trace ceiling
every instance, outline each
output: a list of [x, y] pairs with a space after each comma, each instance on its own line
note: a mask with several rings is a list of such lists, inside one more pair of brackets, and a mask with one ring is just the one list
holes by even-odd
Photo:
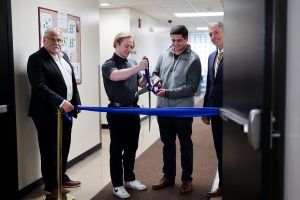
[[179, 24], [183, 24], [187, 26], [189, 30], [193, 30], [197, 27], [207, 27], [210, 22], [215, 21], [223, 21], [223, 16], [219, 17], [188, 17], [182, 18], [176, 17], [173, 13], [199, 12], [223, 12], [224, 4], [224, 0], [99, 0], [100, 3], [108, 3], [110, 4], [109, 8], [128, 7], [139, 11], [146, 14], [159, 21], [168, 24], [172, 25]]

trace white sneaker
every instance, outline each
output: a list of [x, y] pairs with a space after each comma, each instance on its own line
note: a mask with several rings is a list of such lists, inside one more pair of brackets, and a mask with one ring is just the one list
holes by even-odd
[[117, 187], [114, 187], [113, 189], [113, 193], [120, 198], [121, 198], [125, 199], [130, 197], [130, 195], [126, 190], [124, 187], [125, 186], [121, 186]]
[[134, 189], [142, 191], [142, 190], [146, 190], [147, 188], [145, 185], [141, 184], [141, 182], [137, 180], [135, 180], [133, 181], [125, 182], [125, 187], [128, 188]]

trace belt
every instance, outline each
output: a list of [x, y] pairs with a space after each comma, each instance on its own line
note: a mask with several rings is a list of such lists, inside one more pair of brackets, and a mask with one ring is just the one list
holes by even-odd
[[135, 103], [136, 104], [132, 104], [126, 105], [128, 104], [123, 104], [116, 102], [110, 102], [108, 105], [108, 107], [140, 107]]

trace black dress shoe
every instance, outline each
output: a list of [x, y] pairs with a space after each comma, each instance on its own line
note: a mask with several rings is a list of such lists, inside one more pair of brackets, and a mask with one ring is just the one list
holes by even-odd
[[160, 182], [159, 183], [152, 186], [153, 191], [154, 190], [157, 190], [172, 186], [176, 185], [175, 184], [175, 180], [165, 179], [167, 178], [162, 178]]
[[218, 197], [222, 196], [222, 189], [221, 188], [217, 188], [215, 191], [209, 192], [206, 193], [206, 197], [209, 198]]

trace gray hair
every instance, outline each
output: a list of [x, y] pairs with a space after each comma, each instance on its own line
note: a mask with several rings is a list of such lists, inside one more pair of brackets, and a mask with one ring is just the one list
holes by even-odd
[[224, 26], [223, 22], [219, 21], [215, 21], [217, 22], [213, 22], [209, 24], [208, 29], [209, 29], [216, 26], [222, 29], [223, 30], [224, 30]]
[[58, 34], [63, 35], [62, 31], [60, 29], [53, 27], [51, 27], [47, 29], [46, 30], [44, 33], [43, 39], [44, 38], [49, 37], [49, 34], [55, 32], [60, 33]]

